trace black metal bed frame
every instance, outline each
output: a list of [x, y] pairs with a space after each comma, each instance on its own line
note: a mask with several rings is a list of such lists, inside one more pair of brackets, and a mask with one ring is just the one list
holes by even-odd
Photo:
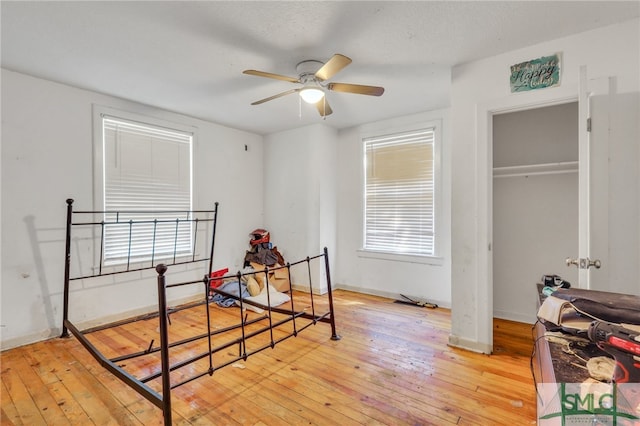
[[[92, 356], [106, 369], [138, 393], [163, 411], [164, 425], [172, 425], [171, 390], [206, 375], [210, 376], [219, 369], [276, 345], [317, 322], [328, 322], [331, 326], [331, 340], [340, 340], [336, 331], [327, 247], [321, 254], [275, 268], [266, 268], [260, 271], [233, 274], [215, 279], [237, 278], [239, 287], [241, 278], [247, 275], [263, 274], [267, 289], [267, 305], [261, 305], [210, 286], [215, 241], [218, 202], [213, 210], [174, 211], [153, 212], [73, 211], [73, 199], [67, 199], [63, 317], [61, 337], [69, 337], [70, 331]], [[155, 269], [157, 274], [158, 311], [81, 331], [69, 318], [69, 302], [70, 282], [76, 280], [86, 280], [97, 277], [146, 270]], [[127, 217], [128, 213], [163, 214], [176, 214], [176, 219], [165, 219], [176, 223], [176, 240], [179, 224], [183, 222], [192, 222], [195, 241], [199, 223], [208, 223], [211, 227], [211, 244], [208, 256], [196, 259], [195, 245], [190, 259], [182, 260], [177, 256], [175, 244], [172, 263], [153, 265], [131, 267], [131, 234], [136, 225], [150, 223], [148, 219], [137, 221], [130, 219], [119, 220], [121, 216]], [[159, 321], [160, 346], [153, 347], [153, 339], [147, 349], [109, 359], [87, 338], [86, 334], [138, 321], [152, 319], [157, 317]], [[73, 227], [91, 227], [99, 229], [99, 242], [101, 249], [98, 272], [71, 277], [71, 251], [72, 231]], [[103, 271], [102, 249], [104, 245], [105, 225], [126, 223], [129, 227], [129, 253], [124, 269]], [[169, 342], [170, 313], [192, 308], [203, 305], [206, 310], [207, 332], [173, 342]], [[222, 329], [212, 330], [209, 308], [212, 303], [209, 296], [210, 291], [235, 299], [239, 305], [239, 323]], [[291, 285], [291, 266], [307, 264], [311, 313], [294, 310], [294, 297]], [[279, 308], [271, 306], [269, 287], [269, 273], [285, 268], [289, 278], [290, 308]], [[161, 365], [159, 371], [142, 378], [138, 378], [124, 370], [117, 362], [160, 352]], [[166, 274], [169, 266], [186, 264], [209, 261], [208, 272], [203, 279], [168, 284]], [[311, 262], [324, 260], [324, 271], [326, 275], [328, 311], [316, 313], [311, 275]], [[201, 285], [204, 290], [204, 299], [170, 309], [167, 302], [167, 289], [188, 285]], [[207, 350], [171, 365], [169, 349], [206, 338]], [[176, 383], [171, 383], [170, 372], [208, 357], [208, 368]], [[239, 347], [238, 356], [214, 366], [213, 354], [235, 345]], [[213, 347], [212, 336], [237, 328], [242, 332], [239, 337]], [[254, 305], [267, 310], [267, 314], [249, 321], [243, 315], [245, 304]], [[269, 344], [248, 351], [246, 341], [269, 331]], [[290, 322], [294, 330], [275, 340], [273, 329]], [[147, 382], [161, 377], [162, 389], [160, 393], [148, 386]], [[267, 321], [263, 327], [252, 331], [246, 330], [247, 325]], [[116, 217], [115, 221], [95, 220], [96, 215], [104, 217], [108, 214]], [[274, 322], [271, 313], [281, 313], [284, 317]], [[93, 219], [76, 221], [75, 217], [90, 217]], [[309, 320], [301, 324], [295, 323], [298, 318]], [[155, 231], [150, 245], [155, 248]]]

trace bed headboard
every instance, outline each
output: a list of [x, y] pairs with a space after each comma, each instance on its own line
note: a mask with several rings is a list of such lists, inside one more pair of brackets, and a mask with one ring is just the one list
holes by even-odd
[[68, 318], [69, 294], [70, 282], [76, 280], [155, 269], [157, 265], [161, 263], [168, 266], [189, 264], [199, 262], [208, 262], [208, 273], [212, 273], [218, 205], [217, 201], [212, 210], [198, 210], [154, 211], [150, 210], [94, 211], [73, 210], [74, 199], [66, 199], [67, 209], [65, 249], [64, 295], [62, 337], [69, 336], [65, 323]]

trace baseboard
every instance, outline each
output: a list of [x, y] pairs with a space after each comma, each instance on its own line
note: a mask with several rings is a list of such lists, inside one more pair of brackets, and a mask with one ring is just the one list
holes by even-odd
[[487, 344], [467, 339], [451, 334], [448, 340], [448, 345], [454, 347], [467, 350], [474, 352], [486, 354], [491, 354], [493, 349], [492, 344]]
[[497, 318], [512, 321], [524, 323], [529, 324], [533, 324], [536, 322], [537, 318], [535, 314], [527, 314], [510, 312], [502, 311], [494, 311], [494, 318]]
[[60, 336], [61, 332], [60, 328], [51, 329], [45, 330], [41, 332], [8, 339], [0, 342], [0, 352], [3, 351], [30, 344], [55, 338]]
[[[383, 297], [394, 300], [399, 300], [403, 298], [399, 293], [389, 292], [381, 290], [376, 290], [359, 287], [357, 287], [341, 284], [337, 284], [336, 289], [346, 290], [349, 291], [376, 296]], [[424, 299], [418, 296], [408, 295], [407, 296], [414, 298], [418, 300], [436, 304], [438, 305], [438, 307], [450, 309], [451, 307], [450, 302], [443, 301], [432, 299], [422, 300]]]
[[[122, 320], [128, 318], [132, 318], [153, 312], [157, 312], [158, 308], [157, 304], [139, 308], [124, 312], [95, 319], [74, 323], [79, 330], [84, 330]], [[3, 351], [22, 346], [59, 337], [62, 332], [62, 326], [45, 330], [41, 332], [9, 339], [0, 342], [0, 351]], [[175, 306], [203, 299], [201, 295], [191, 295], [169, 301], [169, 306]], [[59, 321], [62, 322], [62, 317]]]
[[[310, 293], [308, 284], [307, 286], [303, 285], [292, 284], [291, 286], [293, 291], [294, 290], [306, 293]], [[319, 291], [319, 289], [315, 288], [313, 288], [313, 294], [316, 295], [323, 295], [327, 293], [327, 291]]]

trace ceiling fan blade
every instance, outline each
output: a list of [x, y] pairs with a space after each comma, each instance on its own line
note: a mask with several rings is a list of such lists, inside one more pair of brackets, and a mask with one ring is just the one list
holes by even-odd
[[258, 105], [274, 99], [294, 93], [300, 91], [300, 89], [292, 89], [287, 91], [265, 98], [254, 102], [250, 105]]
[[362, 85], [343, 83], [329, 83], [327, 86], [328, 89], [332, 91], [352, 93], [366, 95], [377, 96], [381, 96], [384, 92], [384, 88], [382, 87]]
[[294, 83], [298, 83], [299, 79], [297, 78], [271, 73], [261, 71], [253, 70], [246, 70], [242, 72], [245, 74], [252, 75], [261, 77], [265, 77], [275, 79], [286, 81]]
[[352, 62], [350, 58], [340, 54], [335, 54], [315, 73], [315, 77], [322, 81], [330, 79], [334, 75]]
[[322, 97], [324, 98], [322, 99], [315, 104], [318, 110], [318, 111], [322, 117], [325, 117], [331, 114], [332, 114], [332, 110], [327, 101], [326, 102], [326, 97]]

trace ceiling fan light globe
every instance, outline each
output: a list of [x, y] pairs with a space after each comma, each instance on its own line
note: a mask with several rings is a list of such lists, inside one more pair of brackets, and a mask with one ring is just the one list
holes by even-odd
[[299, 92], [300, 96], [305, 102], [310, 104], [314, 104], [321, 100], [324, 96], [324, 91], [318, 88], [312, 87], [304, 88]]

